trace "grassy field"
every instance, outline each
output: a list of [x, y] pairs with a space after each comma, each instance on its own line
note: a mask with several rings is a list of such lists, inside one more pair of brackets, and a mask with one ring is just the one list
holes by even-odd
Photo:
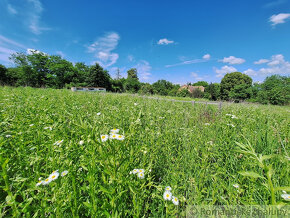
[[[184, 216], [187, 205], [240, 205], [259, 204], [264, 205], [289, 203], [281, 197], [282, 191], [289, 191], [289, 121], [289, 107], [246, 105], [234, 105], [223, 107], [220, 112], [217, 106], [164, 101], [123, 95], [90, 93], [76, 93], [66, 90], [58, 90], [23, 88], [2, 88], [0, 90], [0, 152], [1, 156], [0, 199], [1, 216], [15, 216], [36, 217], [40, 216], [71, 217], [138, 217], [143, 216], [147, 217]], [[113, 128], [120, 129], [118, 134], [126, 138], [102, 140], [101, 135], [109, 135]], [[172, 187], [170, 193], [177, 198], [169, 201], [170, 196], [163, 196], [166, 186]], [[135, 174], [134, 169], [141, 169], [141, 173]], [[68, 170], [67, 175], [58, 175]]]

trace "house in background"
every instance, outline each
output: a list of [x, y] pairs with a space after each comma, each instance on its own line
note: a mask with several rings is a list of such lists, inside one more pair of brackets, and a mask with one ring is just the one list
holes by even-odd
[[95, 91], [106, 92], [106, 88], [98, 87], [72, 87], [71, 90], [74, 91]]
[[204, 92], [205, 88], [202, 86], [194, 86], [188, 85], [184, 85], [182, 86], [181, 86], [179, 90], [186, 89], [191, 93], [195, 92], [193, 91], [198, 89], [202, 92]]

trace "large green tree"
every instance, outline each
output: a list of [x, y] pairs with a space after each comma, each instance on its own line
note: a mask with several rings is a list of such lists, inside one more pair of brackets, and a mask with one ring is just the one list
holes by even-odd
[[111, 90], [111, 78], [108, 72], [101, 67], [97, 62], [96, 64], [90, 67], [89, 72], [89, 76], [87, 82], [89, 86], [99, 87], [103, 87], [107, 89], [107, 90]]
[[290, 77], [277, 75], [273, 75], [271, 76], [266, 78], [261, 86], [261, 89], [258, 94], [258, 101], [261, 103], [270, 103], [276, 105], [282, 105], [289, 104], [290, 100]]
[[0, 85], [2, 85], [7, 84], [8, 80], [7, 75], [7, 71], [8, 71], [6, 67], [5, 66], [0, 64]]
[[[248, 88], [251, 87], [252, 83], [252, 78], [247, 75], [240, 72], [235, 72], [231, 73], [227, 73], [223, 78], [221, 81], [221, 98], [224, 100], [229, 100], [230, 98], [230, 93], [234, 88], [235, 86], [243, 84], [245, 85], [244, 88]], [[237, 89], [240, 90], [246, 90], [244, 89]]]
[[152, 84], [154, 90], [154, 94], [164, 95], [168, 95], [170, 91], [174, 88], [174, 86], [171, 82], [164, 80], [158, 80], [158, 81]]
[[127, 73], [127, 79], [131, 79], [130, 78], [139, 80], [138, 77], [137, 73], [137, 69], [136, 68], [132, 68], [128, 70]]
[[218, 83], [210, 83], [208, 87], [205, 88], [205, 94], [208, 94], [208, 98], [211, 100], [215, 101], [219, 99], [220, 97], [220, 84]]

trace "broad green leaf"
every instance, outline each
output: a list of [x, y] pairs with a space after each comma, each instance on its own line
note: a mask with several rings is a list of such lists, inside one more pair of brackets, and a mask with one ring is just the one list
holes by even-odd
[[237, 172], [240, 174], [244, 176], [248, 177], [257, 178], [255, 179], [259, 178], [263, 178], [263, 177], [256, 173], [251, 171], [240, 171], [242, 172]]

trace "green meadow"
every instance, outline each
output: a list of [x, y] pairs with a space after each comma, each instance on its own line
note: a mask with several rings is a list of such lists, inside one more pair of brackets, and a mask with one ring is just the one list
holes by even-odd
[[[65, 90], [0, 87], [0, 163], [1, 167], [0, 186], [0, 216], [31, 217], [179, 217], [186, 216], [186, 208], [191, 205], [285, 205], [289, 203], [284, 192], [289, 192], [289, 107], [234, 104], [223, 106], [221, 111], [216, 105], [194, 104], [150, 99], [127, 95], [106, 93], [84, 93]], [[118, 135], [124, 136], [123, 140], [114, 139], [110, 133], [113, 128], [119, 129]], [[164, 194], [166, 186], [170, 186], [170, 195], [167, 199]], [[134, 168], [142, 171], [144, 175], [134, 172]], [[101, 135], [107, 135], [108, 139], [102, 140]], [[173, 195], [178, 200], [173, 202]], [[54, 170], [55, 179], [51, 177]]]

